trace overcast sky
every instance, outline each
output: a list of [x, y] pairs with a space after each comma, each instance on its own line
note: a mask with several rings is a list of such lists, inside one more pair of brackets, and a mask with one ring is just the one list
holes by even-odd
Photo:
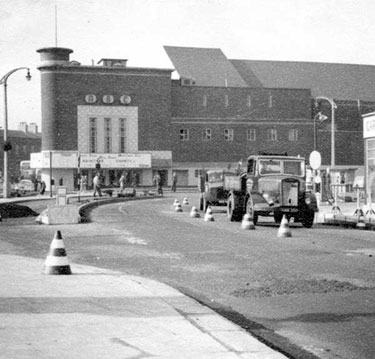
[[[85, 64], [97, 63], [102, 57], [127, 58], [129, 66], [174, 68], [163, 49], [164, 45], [176, 46], [220, 48], [231, 59], [284, 60], [368, 64], [375, 65], [375, 0], [369, 0], [0, 0], [0, 25], [1, 29], [0, 48], [0, 78], [14, 68], [25, 66], [31, 68], [33, 78], [31, 82], [25, 82], [26, 71], [18, 71], [8, 78], [8, 116], [10, 129], [16, 129], [20, 121], [41, 123], [40, 98], [40, 78], [38, 69], [39, 57], [38, 48], [56, 46], [55, 25], [55, 6], [57, 6], [57, 46], [70, 48], [74, 51], [70, 58]], [[1, 90], [0, 109], [0, 124], [3, 125], [3, 93]]]

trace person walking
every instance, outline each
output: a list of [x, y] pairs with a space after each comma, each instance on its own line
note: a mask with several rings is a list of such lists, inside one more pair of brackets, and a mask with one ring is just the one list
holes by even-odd
[[172, 192], [176, 192], [177, 184], [177, 180], [178, 180], [176, 172], [173, 172], [172, 179], [172, 185], [171, 190]]
[[161, 177], [159, 173], [156, 173], [153, 179], [153, 183], [154, 182], [158, 192], [158, 195], [161, 196], [163, 195], [162, 182]]
[[80, 179], [80, 191], [83, 193], [85, 193], [87, 189], [87, 175], [82, 175]]
[[100, 185], [100, 180], [99, 173], [97, 173], [94, 178], [93, 181], [94, 191], [93, 196], [96, 197], [96, 193], [98, 193], [99, 197], [103, 197], [102, 196]]
[[120, 189], [120, 193], [122, 194], [124, 190], [125, 184], [125, 173], [123, 172], [119, 180]]
[[40, 184], [40, 194], [43, 195], [44, 195], [46, 189], [46, 185], [44, 181], [42, 180]]

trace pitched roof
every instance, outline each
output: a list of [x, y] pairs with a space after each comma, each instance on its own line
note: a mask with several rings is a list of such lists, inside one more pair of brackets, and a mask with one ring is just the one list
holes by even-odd
[[184, 47], [164, 46], [164, 48], [177, 71], [181, 79], [190, 79], [194, 81], [196, 86], [233, 87], [247, 87], [247, 84], [221, 50], [217, 48], [206, 48]]
[[230, 60], [234, 66], [244, 79], [250, 86], [254, 81], [254, 76], [264, 87], [273, 88], [310, 88], [313, 97], [320, 96], [324, 96], [339, 100], [354, 100], [358, 99], [366, 101], [375, 101], [375, 66], [369, 65], [344, 64], [334, 63], [295, 62], [289, 61], [238, 60]]

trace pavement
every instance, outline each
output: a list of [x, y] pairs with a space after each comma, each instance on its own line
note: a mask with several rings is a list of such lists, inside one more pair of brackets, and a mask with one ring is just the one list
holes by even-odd
[[[72, 275], [60, 275], [42, 274], [48, 263], [44, 260], [20, 256], [0, 254], [0, 331], [1, 335], [0, 348], [0, 358], [8, 359], [35, 358], [42, 359], [63, 358], [91, 358], [131, 359], [140, 358], [189, 359], [193, 358], [206, 359], [283, 359], [287, 357], [264, 344], [240, 327], [221, 316], [209, 308], [165, 284], [142, 277], [128, 275], [125, 273], [69, 262], [69, 253], [64, 253], [63, 258], [71, 268]], [[24, 200], [25, 198], [2, 199], [0, 203]]]

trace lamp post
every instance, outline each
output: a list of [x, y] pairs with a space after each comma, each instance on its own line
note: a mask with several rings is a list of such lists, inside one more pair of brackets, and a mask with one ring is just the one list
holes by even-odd
[[331, 168], [335, 167], [335, 109], [337, 109], [337, 105], [335, 103], [332, 99], [325, 97], [319, 96], [315, 98], [316, 102], [319, 100], [324, 100], [328, 101], [331, 106]]
[[26, 80], [31, 81], [30, 69], [27, 67], [20, 67], [10, 71], [3, 76], [0, 81], [0, 85], [3, 84], [4, 86], [4, 131], [3, 129], [4, 135], [4, 143], [3, 145], [4, 155], [3, 174], [4, 172], [3, 189], [3, 198], [9, 198], [8, 183], [8, 151], [11, 150], [11, 145], [8, 141], [8, 119], [7, 96], [7, 81], [10, 76], [15, 72], [21, 70], [27, 70]]

